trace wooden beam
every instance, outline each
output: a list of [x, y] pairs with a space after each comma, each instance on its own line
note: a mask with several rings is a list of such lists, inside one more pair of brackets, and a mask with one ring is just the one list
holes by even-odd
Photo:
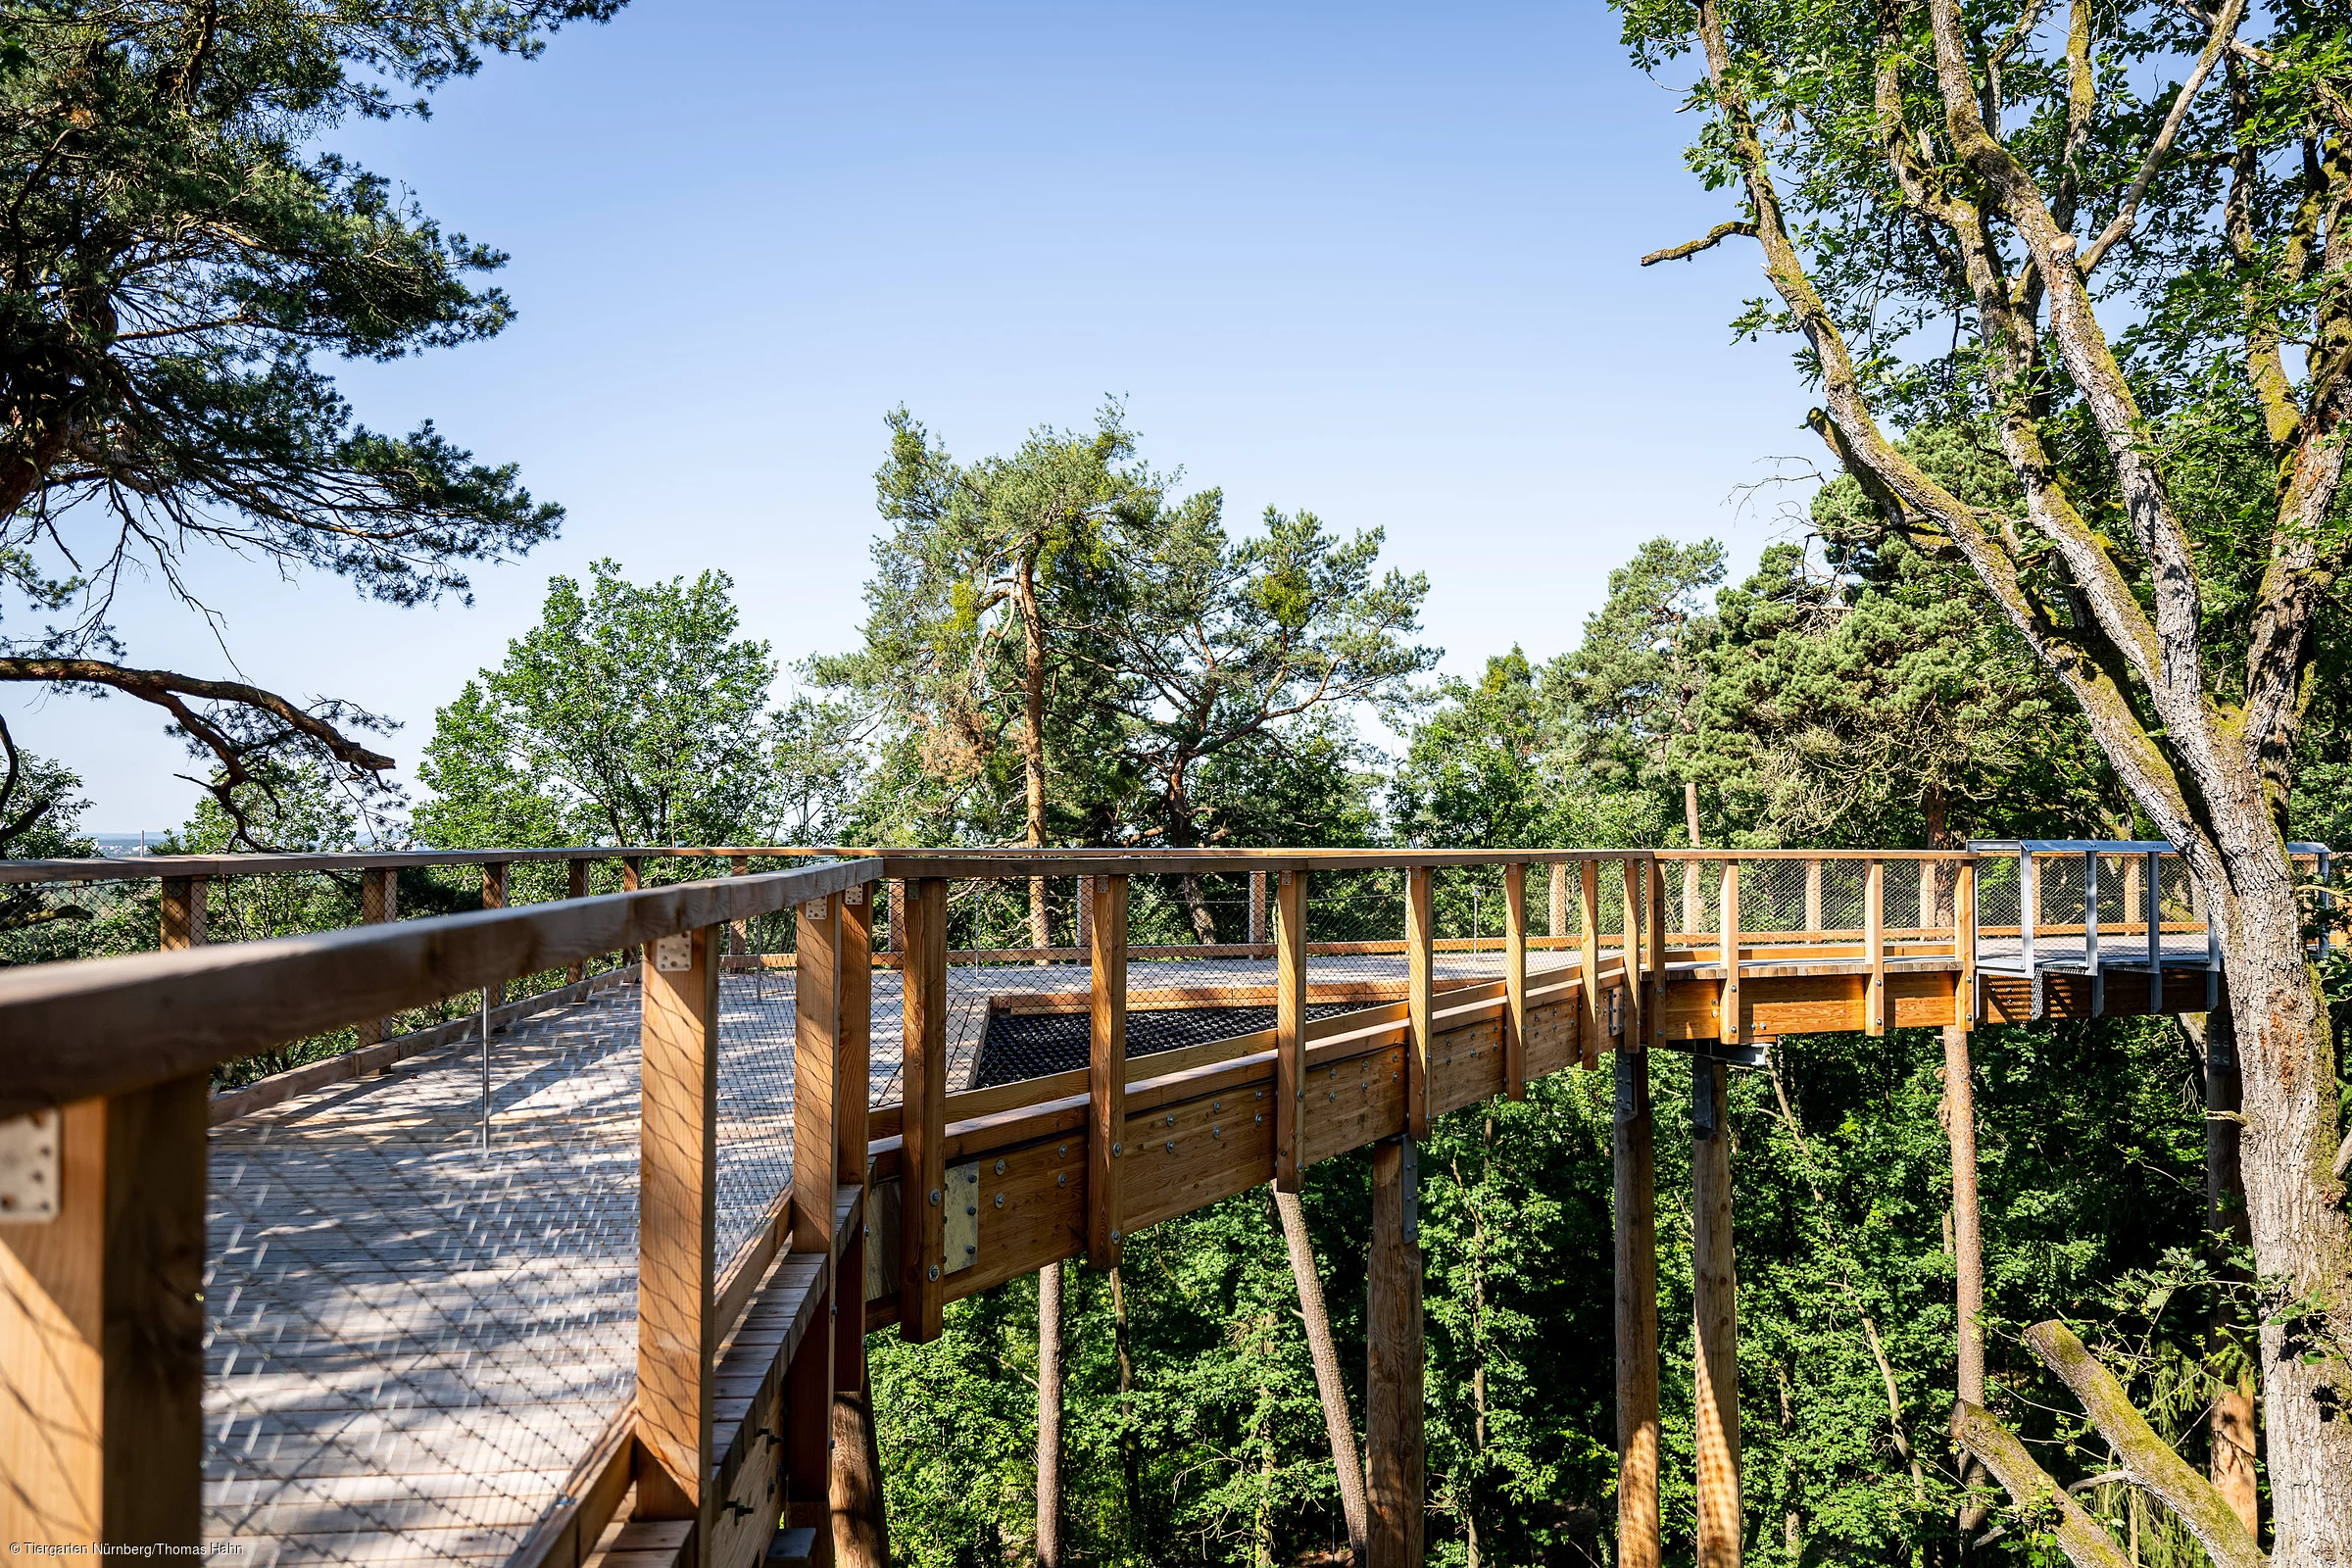
[[159, 947], [163, 951], [178, 951], [203, 946], [207, 940], [207, 923], [209, 879], [202, 877], [167, 877], [161, 883]]
[[1869, 965], [1865, 993], [1865, 1034], [1873, 1036], [1885, 1035], [1886, 1027], [1886, 931], [1884, 913], [1885, 882], [1885, 862], [1872, 859], [1866, 866], [1864, 895], [1865, 934], [1865, 958]]
[[1619, 1048], [1642, 1045], [1647, 1038], [1643, 1032], [1643, 966], [1645, 958], [1652, 962], [1657, 950], [1643, 940], [1641, 892], [1647, 878], [1641, 861], [1629, 858], [1620, 863], [1625, 921], [1621, 965], [1625, 1010]]
[[[867, 1207], [863, 1197], [835, 1273], [834, 1348], [829, 1497], [835, 1557], [841, 1568], [889, 1568], [881, 1472], [862, 1335], [866, 1252], [876, 1244], [864, 1224]], [[837, 1102], [836, 1131], [838, 1179], [871, 1191], [872, 1177], [868, 1146], [873, 904], [884, 886], [876, 881], [844, 893], [839, 920], [838, 1007], [839, 1076], [843, 1091]]]
[[1088, 1089], [1087, 1242], [1089, 1260], [1100, 1269], [1115, 1268], [1121, 1257], [1120, 1185], [1126, 1121], [1128, 877], [1115, 875], [1096, 877], [1091, 937], [1091, 1001]]
[[948, 987], [946, 969], [946, 879], [923, 878], [908, 885], [906, 902], [906, 933], [904, 983], [902, 1100], [901, 1331], [906, 1341], [922, 1345], [941, 1333], [945, 1121]]
[[1588, 860], [1580, 866], [1579, 910], [1583, 942], [1581, 967], [1583, 980], [1580, 1045], [1583, 1065], [1589, 1070], [1597, 1067], [1602, 1022], [1598, 977], [1600, 958], [1597, 863]]
[[1700, 1057], [1692, 1060], [1694, 1112], [1692, 1154], [1693, 1287], [1696, 1509], [1696, 1568], [1739, 1568], [1741, 1539], [1736, 1290], [1726, 1068], [1721, 1061]]
[[844, 862], [512, 909], [482, 911], [250, 943], [0, 969], [0, 1041], [6, 1041], [7, 1071], [0, 1073], [0, 1116], [135, 1089], [236, 1060], [290, 1040], [338, 1028], [665, 935], [766, 910], [869, 878], [876, 861]]
[[1306, 898], [1309, 872], [1298, 870], [1278, 872], [1274, 900], [1276, 975], [1274, 1187], [1281, 1192], [1298, 1192], [1302, 1186], [1302, 1128], [1305, 1089], [1305, 1052], [1307, 1037]]
[[1406, 1130], [1415, 1137], [1426, 1138], [1430, 1119], [1428, 1085], [1434, 990], [1432, 878], [1428, 866], [1414, 866], [1407, 870], [1405, 919], [1408, 1020], [1411, 1046], [1407, 1060], [1406, 1087]]
[[867, 1086], [843, 1082], [838, 1056], [840, 968], [839, 895], [829, 895], [802, 903], [796, 910], [795, 1043], [791, 1251], [831, 1253], [835, 1189], [840, 1180], [863, 1181], [862, 1167], [844, 1173], [838, 1169], [837, 1130], [843, 1103], [852, 1094], [862, 1104]]
[[59, 1163], [56, 1214], [47, 1220], [0, 1225], [0, 1533], [14, 1544], [196, 1546], [201, 1537], [204, 1216], [207, 1170], [207, 1080], [197, 1073], [151, 1088], [36, 1113], [29, 1135], [51, 1141]]
[[1421, 1254], [1418, 1244], [1415, 1143], [1410, 1136], [1383, 1140], [1374, 1146], [1372, 1238], [1366, 1303], [1368, 1496], [1371, 1568], [1421, 1568], [1424, 1555], [1424, 1338]]
[[1720, 906], [1724, 973], [1719, 1012], [1720, 1040], [1724, 1043], [1738, 1043], [1743, 1038], [1740, 1011], [1740, 925], [1739, 864], [1737, 860], [1728, 859], [1722, 862], [1719, 902]]
[[1526, 1079], [1527, 946], [1524, 862], [1509, 862], [1504, 865], [1506, 1015], [1503, 1044], [1505, 1098], [1515, 1101], [1524, 1100]]
[[684, 969], [648, 964], [643, 978], [637, 1434], [642, 1460], [637, 1477], [637, 1518], [696, 1519], [707, 1542], [710, 1508], [707, 1483], [712, 1460], [712, 1363], [716, 1335], [714, 1303], [719, 928], [713, 924], [687, 933]]
[[1615, 1357], [1619, 1469], [1616, 1568], [1658, 1568], [1661, 1557], [1658, 1482], [1660, 1454], [1658, 1337], [1656, 1294], [1654, 1134], [1646, 1050], [1622, 1045], [1615, 1057], [1616, 1101], [1614, 1123], [1615, 1214]]

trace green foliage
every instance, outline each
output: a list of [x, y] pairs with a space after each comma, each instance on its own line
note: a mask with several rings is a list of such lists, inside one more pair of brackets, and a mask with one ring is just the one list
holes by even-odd
[[854, 776], [855, 755], [839, 745], [837, 714], [806, 701], [780, 713], [768, 709], [775, 668], [766, 644], [740, 639], [730, 578], [718, 570], [639, 588], [610, 561], [595, 564], [587, 590], [571, 578], [554, 577], [539, 626], [511, 642], [504, 664], [481, 672], [438, 715], [418, 775], [436, 794], [414, 816], [418, 836], [443, 848], [595, 843], [654, 845], [760, 843], [781, 830], [791, 843], [829, 836]]
[[101, 643], [113, 585], [129, 557], [145, 553], [175, 590], [187, 547], [224, 544], [285, 564], [324, 567], [396, 604], [467, 589], [462, 564], [520, 552], [554, 533], [562, 509], [533, 502], [510, 466], [480, 466], [426, 422], [404, 438], [362, 427], [313, 356], [321, 351], [381, 360], [490, 337], [513, 318], [507, 296], [470, 280], [504, 264], [499, 252], [444, 230], [384, 179], [311, 144], [344, 118], [424, 114], [430, 93], [491, 53], [532, 54], [564, 22], [609, 18], [618, 0], [492, 0], [452, 8], [244, 0], [199, 5], [161, 0], [99, 8], [59, 0], [11, 0], [0, 12], [0, 111], [13, 260], [1, 295], [0, 574], [38, 609], [63, 604], [42, 551], [62, 565], [65, 585], [96, 585], [85, 620], [49, 645]]

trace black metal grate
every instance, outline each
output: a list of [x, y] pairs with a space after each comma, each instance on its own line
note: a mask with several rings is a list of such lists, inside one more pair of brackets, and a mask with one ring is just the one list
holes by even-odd
[[[985, 1088], [1084, 1068], [1088, 1064], [1091, 1023], [1088, 1013], [992, 1013], [987, 1020], [970, 1087]], [[1130, 1059], [1274, 1028], [1276, 1007], [1260, 1005], [1129, 1011], [1127, 1018], [1127, 1054]], [[1306, 1010], [1310, 1020], [1366, 1007], [1363, 1002], [1310, 1004]]]

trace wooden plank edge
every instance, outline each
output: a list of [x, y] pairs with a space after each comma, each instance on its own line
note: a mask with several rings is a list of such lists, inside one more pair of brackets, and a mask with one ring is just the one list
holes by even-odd
[[633, 1482], [635, 1408], [633, 1398], [615, 1410], [587, 1454], [576, 1464], [556, 1504], [508, 1558], [505, 1568], [583, 1568]]

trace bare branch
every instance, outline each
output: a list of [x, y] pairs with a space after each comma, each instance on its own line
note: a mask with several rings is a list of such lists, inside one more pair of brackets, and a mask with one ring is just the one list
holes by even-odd
[[1738, 235], [1756, 237], [1757, 229], [1753, 221], [1736, 220], [1718, 224], [1701, 238], [1647, 254], [1641, 259], [1640, 265], [1645, 268], [1660, 262], [1689, 258], [1698, 253], [1712, 248], [1726, 238]]
[[2169, 151], [2194, 98], [2227, 47], [2244, 13], [2245, 0], [2228, 0], [2210, 37], [2135, 174], [2114, 219], [2080, 258], [2079, 270], [2087, 276], [2113, 246], [2132, 231], [2145, 192]]

